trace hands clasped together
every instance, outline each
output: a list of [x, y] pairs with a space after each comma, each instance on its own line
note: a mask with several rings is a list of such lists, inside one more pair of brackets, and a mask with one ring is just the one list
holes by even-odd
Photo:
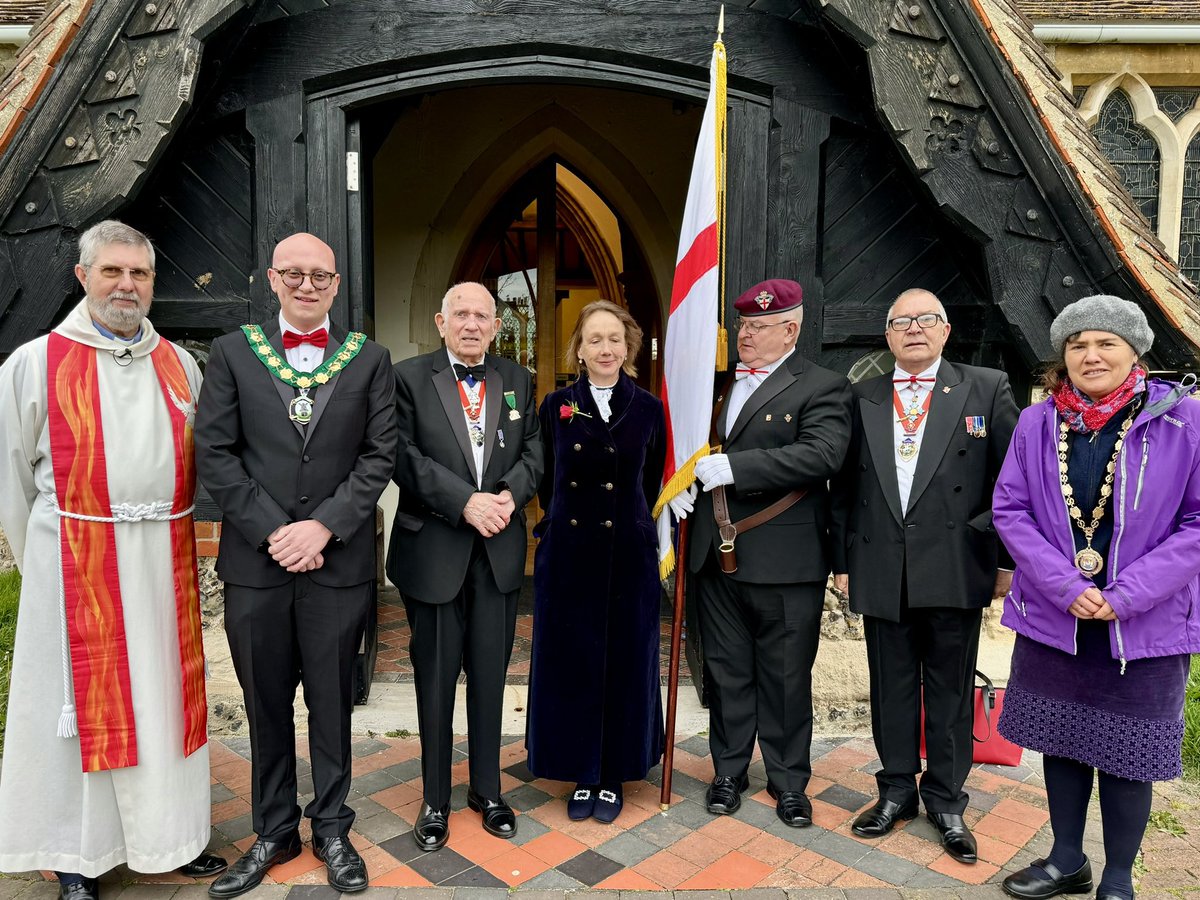
[[473, 527], [484, 537], [494, 536], [507, 527], [515, 510], [515, 504], [511, 492], [506, 489], [498, 493], [478, 492], [471, 495], [464, 508], [462, 515], [465, 522]]
[[1109, 621], [1115, 620], [1117, 616], [1098, 588], [1090, 587], [1078, 596], [1068, 608], [1068, 612], [1080, 619], [1097, 619]]
[[268, 537], [268, 549], [273, 559], [290, 573], [305, 572], [321, 568], [323, 564], [323, 552], [333, 533], [318, 520], [309, 519], [283, 525]]

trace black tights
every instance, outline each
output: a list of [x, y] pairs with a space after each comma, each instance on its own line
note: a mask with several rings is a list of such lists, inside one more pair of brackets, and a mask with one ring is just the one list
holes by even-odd
[[[1128, 780], [1099, 771], [1099, 790], [1103, 837], [1106, 858], [1104, 872], [1097, 889], [1097, 896], [1109, 895], [1133, 900], [1132, 868], [1148, 822], [1152, 797], [1152, 783]], [[1064, 874], [1078, 871], [1084, 860], [1082, 845], [1088, 806], [1091, 796], [1094, 768], [1064, 757], [1044, 756], [1043, 763], [1054, 844], [1048, 860]]]

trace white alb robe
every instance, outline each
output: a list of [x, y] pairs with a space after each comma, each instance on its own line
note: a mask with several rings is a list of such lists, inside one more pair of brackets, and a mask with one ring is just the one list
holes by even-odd
[[[56, 736], [64, 696], [59, 603], [60, 556], [48, 420], [47, 337], [21, 346], [0, 369], [0, 518], [23, 578], [18, 617], [4, 753], [0, 775], [0, 871], [58, 870], [95, 877], [122, 863], [139, 872], [165, 872], [191, 861], [206, 848], [210, 835], [210, 778], [208, 745], [183, 757], [184, 724], [169, 521], [141, 521], [114, 524], [139, 762], [131, 767], [83, 774], [78, 739]], [[109, 492], [112, 504], [172, 503], [175, 487], [175, 462], [169, 414], [150, 354], [161, 339], [146, 320], [140, 340], [130, 346], [99, 335], [82, 302], [56, 331], [96, 349]], [[198, 366], [185, 351], [175, 346], [196, 398], [201, 381]], [[117, 360], [113, 354], [128, 347], [134, 358]]]

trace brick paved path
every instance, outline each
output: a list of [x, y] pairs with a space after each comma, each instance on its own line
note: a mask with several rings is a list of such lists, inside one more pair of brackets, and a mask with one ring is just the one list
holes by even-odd
[[[418, 747], [415, 738], [356, 738], [352, 803], [358, 814], [352, 838], [368, 863], [372, 886], [362, 900], [500, 900], [516, 890], [526, 900], [559, 900], [572, 890], [611, 900], [660, 900], [675, 891], [691, 900], [802, 900], [1001, 899], [1000, 879], [1049, 849], [1049, 833], [1038, 759], [1021, 768], [975, 767], [967, 786], [972, 800], [966, 816], [979, 841], [980, 862], [972, 867], [955, 862], [942, 851], [933, 828], [921, 817], [879, 842], [853, 838], [848, 827], [857, 811], [873, 801], [875, 758], [870, 739], [825, 739], [814, 745], [814, 777], [809, 789], [814, 805], [814, 827], [789, 829], [776, 820], [759, 760], [751, 768], [752, 786], [735, 817], [710, 817], [702, 807], [703, 792], [711, 771], [705, 737], [683, 739], [677, 750], [673, 805], [665, 814], [658, 809], [659, 786], [643, 783], [626, 785], [626, 809], [615, 824], [567, 820], [563, 797], [573, 785], [532, 778], [525, 768], [522, 740], [512, 738], [503, 749], [503, 790], [519, 816], [519, 834], [511, 843], [483, 833], [478, 816], [465, 809], [465, 742], [458, 747], [450, 843], [436, 854], [419, 853], [409, 833], [421, 801]], [[1173, 783], [1159, 787], [1155, 803], [1155, 823], [1146, 837], [1139, 900], [1200, 900], [1200, 787]], [[251, 843], [247, 739], [212, 741], [214, 849], [233, 859]], [[205, 886], [176, 875], [136, 875], [122, 868], [105, 877], [102, 900], [203, 900]], [[308, 848], [298, 859], [275, 869], [261, 888], [246, 896], [256, 900], [337, 900]], [[56, 900], [58, 885], [31, 873], [0, 879], [0, 900]], [[1103, 857], [1097, 821], [1085, 849], [1097, 865]], [[302, 788], [310, 789], [307, 760], [301, 761]]]

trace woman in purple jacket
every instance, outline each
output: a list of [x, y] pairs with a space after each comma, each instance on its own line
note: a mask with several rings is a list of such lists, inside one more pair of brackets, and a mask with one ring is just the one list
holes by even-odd
[[1190, 655], [1200, 650], [1200, 402], [1189, 396], [1195, 379], [1176, 384], [1149, 378], [1139, 361], [1154, 339], [1144, 314], [1136, 304], [1103, 294], [1069, 304], [1052, 323], [1051, 340], [1061, 358], [1042, 378], [1050, 397], [1022, 412], [994, 493], [994, 525], [1018, 565], [1001, 621], [1017, 633], [1000, 732], [1013, 742], [1042, 753], [1054, 844], [1049, 856], [1006, 878], [1003, 888], [1010, 895], [1031, 900], [1092, 890], [1092, 871], [1081, 846], [1095, 770], [1098, 775], [1106, 863], [1097, 893], [1098, 900], [1133, 900], [1132, 868], [1150, 813], [1153, 782], [1181, 775], [1182, 712]]

